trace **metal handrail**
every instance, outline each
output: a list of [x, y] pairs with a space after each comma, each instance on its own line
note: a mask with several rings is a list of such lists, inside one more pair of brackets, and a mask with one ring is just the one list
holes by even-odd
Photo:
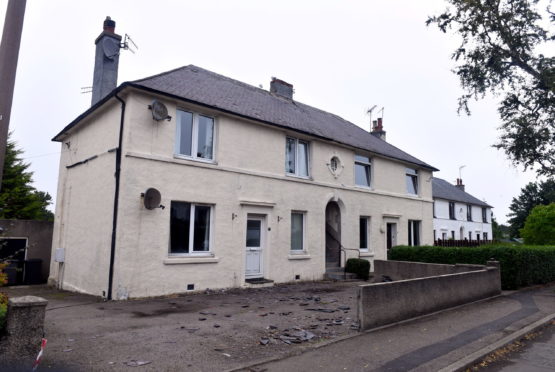
[[[352, 248], [344, 247], [341, 242], [337, 239], [326, 229], [326, 233], [336, 242], [339, 244], [340, 252], [340, 261], [342, 257], [345, 259], [345, 264], [343, 268], [344, 270], [344, 278], [346, 278], [346, 251], [349, 250], [353, 250], [358, 252], [358, 257], [360, 260], [360, 253], [361, 255], [360, 249], [356, 248]], [[328, 226], [332, 229], [334, 230], [329, 224], [325, 224]], [[341, 255], [344, 254], [344, 256]], [[341, 265], [341, 260], [340, 263]]]

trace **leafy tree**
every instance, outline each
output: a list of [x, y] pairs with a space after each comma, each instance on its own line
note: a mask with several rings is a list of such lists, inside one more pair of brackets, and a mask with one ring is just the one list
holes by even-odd
[[525, 244], [544, 245], [551, 244], [555, 244], [555, 202], [548, 205], [539, 205], [533, 208], [530, 214], [527, 218], [524, 226], [520, 231], [521, 236], [523, 237]]
[[509, 232], [511, 237], [518, 237], [520, 229], [524, 227], [526, 219], [534, 207], [538, 205], [544, 205], [555, 202], [555, 179], [549, 179], [549, 180], [535, 183], [531, 182], [521, 189], [521, 192], [518, 197], [513, 198], [509, 208], [511, 212], [508, 214], [509, 220]]
[[509, 236], [509, 226], [503, 224], [499, 224], [496, 219], [492, 215], [492, 232], [493, 238], [494, 240], [507, 239]]
[[470, 114], [469, 100], [482, 98], [489, 92], [502, 97], [498, 109], [502, 122], [500, 140], [494, 147], [504, 150], [508, 157], [514, 164], [533, 169], [540, 175], [555, 176], [555, 67], [555, 57], [545, 55], [539, 52], [555, 40], [555, 34], [546, 28], [546, 24], [555, 24], [555, 15], [548, 6], [543, 17], [538, 8], [539, 0], [446, 0], [451, 6], [442, 14], [428, 18], [427, 25], [434, 24], [444, 33], [454, 29], [461, 36], [462, 42], [452, 55], [457, 64], [453, 72], [458, 75], [464, 93], [459, 99], [459, 112]]
[[49, 194], [41, 191], [37, 191], [32, 185], [32, 172], [28, 171], [30, 164], [24, 162], [21, 158], [22, 150], [17, 148], [15, 142], [8, 138], [4, 167], [4, 171], [0, 193], [0, 219], [14, 219], [53, 220], [53, 213], [47, 209], [52, 199]]

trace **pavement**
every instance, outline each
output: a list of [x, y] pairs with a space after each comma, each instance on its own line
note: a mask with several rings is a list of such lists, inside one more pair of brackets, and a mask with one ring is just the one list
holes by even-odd
[[55, 371], [120, 371], [135, 368], [142, 371], [383, 371], [448, 371], [463, 370], [476, 364], [488, 353], [546, 324], [555, 317], [555, 283], [504, 293], [500, 296], [362, 333], [356, 331], [356, 289], [360, 282], [313, 282], [276, 286], [272, 288], [220, 291], [155, 299], [103, 302], [98, 298], [59, 291], [43, 286], [7, 289], [10, 296], [32, 294], [49, 299], [45, 323], [48, 346], [40, 369]]

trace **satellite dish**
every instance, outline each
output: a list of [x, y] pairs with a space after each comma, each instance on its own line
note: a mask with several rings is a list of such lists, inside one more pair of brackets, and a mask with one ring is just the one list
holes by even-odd
[[168, 115], [168, 110], [166, 106], [161, 102], [157, 100], [153, 100], [152, 104], [148, 106], [150, 110], [151, 108], [153, 119], [157, 121], [166, 120], [170, 121], [172, 117]]
[[161, 194], [157, 189], [153, 188], [148, 188], [143, 195], [144, 199], [144, 205], [146, 209], [150, 210], [158, 208], [160, 208], [164, 209], [164, 206], [161, 206], [160, 201], [161, 203]]
[[103, 39], [102, 44], [103, 52], [106, 58], [113, 60], [115, 56], [119, 55], [120, 49], [120, 45], [119, 41], [116, 40], [108, 37]]

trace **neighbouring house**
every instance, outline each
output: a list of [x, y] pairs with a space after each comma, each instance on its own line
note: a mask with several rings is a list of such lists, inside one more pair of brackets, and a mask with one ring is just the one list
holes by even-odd
[[61, 144], [61, 152], [50, 281], [61, 288], [119, 299], [170, 294], [193, 290], [249, 286], [260, 283], [323, 279], [326, 272], [343, 267], [347, 258], [386, 259], [388, 248], [397, 244], [432, 244], [432, 172], [437, 169], [386, 142], [381, 119], [375, 123], [373, 134], [337, 116], [294, 100], [292, 84], [273, 78], [267, 91], [192, 65], [116, 86], [118, 53], [121, 37], [114, 33], [115, 22], [107, 18], [104, 30], [98, 38], [92, 106], [53, 138]]
[[485, 241], [492, 240], [492, 217], [491, 206], [485, 202], [480, 200], [466, 192], [462, 179], [457, 179], [457, 184], [454, 185], [442, 179], [434, 177], [432, 180], [432, 189], [434, 202], [433, 215], [434, 240], [470, 240]]

